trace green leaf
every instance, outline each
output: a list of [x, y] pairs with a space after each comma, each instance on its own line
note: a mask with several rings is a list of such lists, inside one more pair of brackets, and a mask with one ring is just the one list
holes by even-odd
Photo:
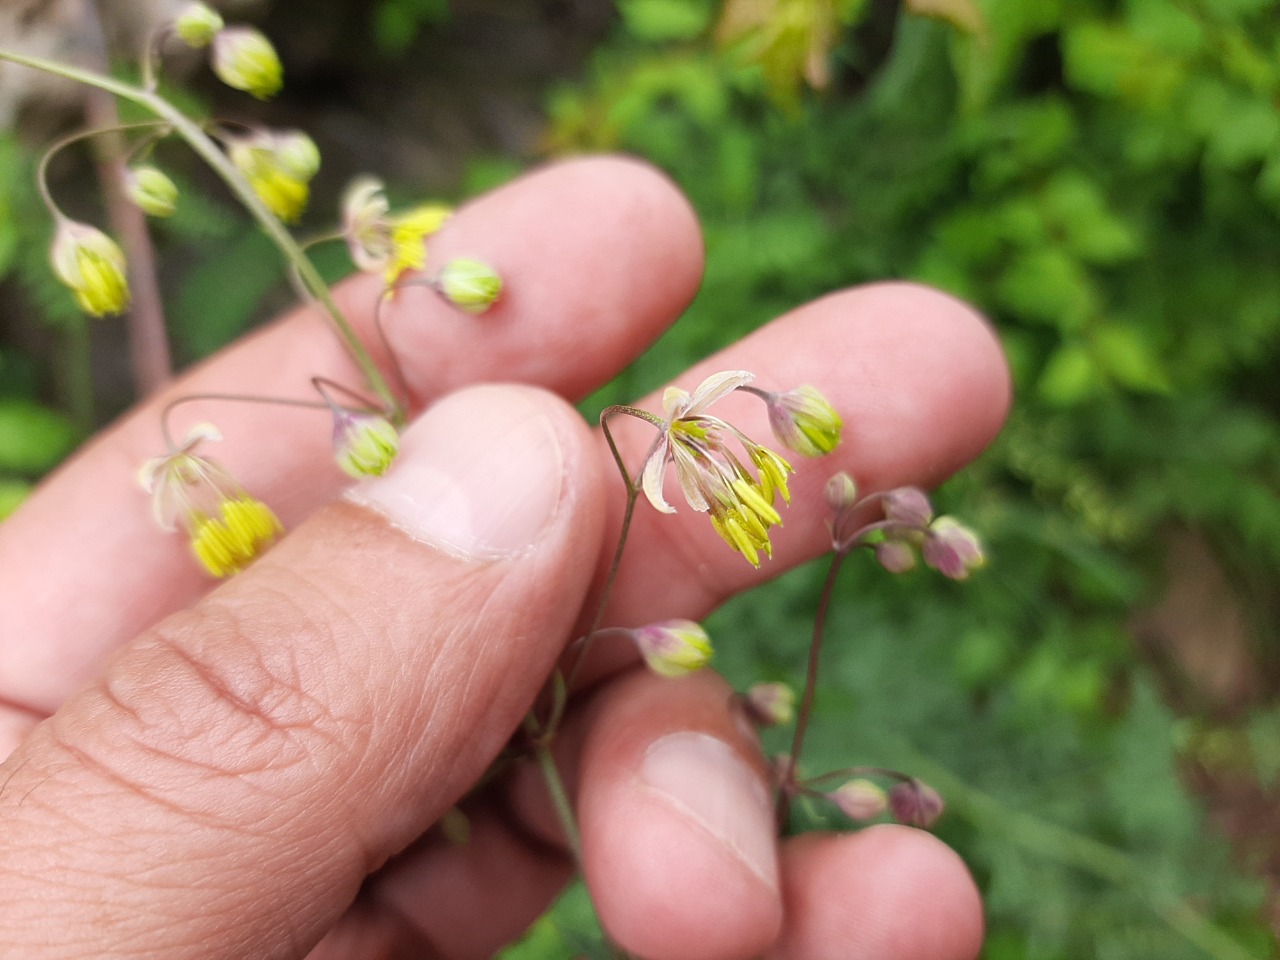
[[1280, 141], [1280, 112], [1274, 104], [1265, 100], [1242, 100], [1237, 98], [1224, 105], [1211, 132], [1206, 161], [1227, 169], [1232, 169], [1263, 159]]
[[1024, 252], [1011, 261], [999, 281], [997, 289], [1001, 303], [1024, 319], [1049, 324], [1059, 329], [1079, 329], [1096, 309], [1096, 296], [1092, 283], [1078, 261], [1065, 250], [1055, 247], [1045, 247]]
[[0, 469], [13, 473], [35, 476], [45, 473], [59, 462], [73, 449], [79, 438], [78, 432], [66, 416], [30, 401], [19, 400], [0, 400]]
[[1131, 327], [1108, 325], [1094, 331], [1092, 337], [1094, 352], [1100, 366], [1118, 383], [1128, 388], [1142, 392], [1163, 394], [1171, 392], [1171, 384], [1167, 372], [1149, 342], [1143, 339], [1139, 332]]
[[1065, 344], [1052, 354], [1042, 373], [1037, 386], [1037, 393], [1046, 402], [1054, 406], [1065, 407], [1078, 404], [1096, 391], [1101, 383], [1094, 360], [1089, 351], [1083, 344], [1073, 342]]
[[693, 40], [705, 33], [709, 26], [712, 12], [710, 4], [693, 0], [620, 0], [619, 11], [627, 29], [636, 39], [646, 42], [658, 43]]

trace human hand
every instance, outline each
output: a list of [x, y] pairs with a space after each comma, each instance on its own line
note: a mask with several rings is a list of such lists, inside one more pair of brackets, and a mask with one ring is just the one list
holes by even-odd
[[[555, 393], [574, 400], [611, 376], [680, 314], [699, 283], [702, 250], [694, 215], [666, 181], [631, 161], [593, 158], [544, 169], [465, 207], [432, 241], [431, 260], [479, 255], [503, 273], [509, 293], [485, 318], [462, 319], [423, 290], [401, 290], [386, 329], [422, 416], [407, 432], [397, 468], [343, 498], [324, 435], [288, 408], [216, 408], [226, 440], [217, 451], [251, 491], [273, 505], [293, 532], [244, 573], [212, 591], [180, 538], [159, 535], [133, 477], [156, 451], [158, 409], [175, 396], [207, 391], [304, 392], [312, 375], [352, 380], [350, 362], [312, 313], [301, 310], [223, 352], [93, 441], [0, 529], [0, 756], [13, 752], [0, 772], [0, 942], [16, 957], [485, 957], [521, 933], [572, 873], [535, 771], [522, 768], [468, 800], [469, 842], [451, 845], [429, 827], [470, 789], [512, 735], [579, 622], [618, 529], [622, 486], [603, 443]], [[975, 888], [960, 860], [931, 835], [899, 826], [776, 842], [758, 745], [732, 716], [727, 685], [708, 673], [670, 682], [625, 668], [586, 692], [573, 707], [556, 747], [575, 787], [588, 883], [605, 926], [624, 948], [652, 958], [963, 958], [977, 953], [983, 924]], [[851, 470], [865, 489], [938, 482], [976, 454], [996, 431], [1009, 401], [1006, 374], [995, 339], [968, 308], [924, 288], [895, 284], [839, 293], [802, 307], [680, 378], [687, 387], [715, 369], [754, 369], [770, 385], [818, 384], [846, 420], [846, 442], [830, 457], [800, 466], [773, 560], [757, 572], [726, 548], [700, 515], [638, 516], [606, 623], [702, 616], [724, 599], [827, 549], [821, 486], [834, 470]], [[376, 289], [364, 278], [339, 288], [342, 305], [368, 336]], [[467, 386], [500, 379], [532, 386]]]

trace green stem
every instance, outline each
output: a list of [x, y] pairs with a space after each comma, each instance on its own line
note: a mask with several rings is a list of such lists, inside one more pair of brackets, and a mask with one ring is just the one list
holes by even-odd
[[580, 875], [583, 869], [583, 851], [581, 837], [572, 805], [552, 752], [550, 740], [540, 731], [535, 716], [531, 712], [525, 719], [526, 730], [533, 737], [537, 761], [550, 795], [555, 812]]
[[370, 389], [396, 420], [403, 416], [403, 411], [372, 358], [335, 302], [327, 286], [301, 247], [276, 216], [269, 210], [226, 156], [200, 126], [159, 95], [104, 75], [40, 58], [0, 49], [0, 59], [31, 67], [103, 90], [143, 107], [171, 125], [175, 131], [224, 181], [276, 245], [287, 261], [295, 267], [306, 288], [325, 310], [348, 352], [365, 377]]

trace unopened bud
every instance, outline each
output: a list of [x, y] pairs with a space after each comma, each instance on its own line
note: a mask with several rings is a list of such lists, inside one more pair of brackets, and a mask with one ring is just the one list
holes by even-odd
[[224, 22], [221, 16], [205, 3], [192, 2], [185, 5], [174, 20], [174, 29], [180, 39], [193, 48], [203, 48], [223, 29]]
[[827, 505], [832, 512], [838, 515], [853, 506], [857, 499], [857, 489], [855, 481], [851, 475], [842, 471], [832, 476], [827, 482], [824, 488], [824, 498]]
[[634, 639], [649, 668], [660, 675], [670, 677], [680, 676], [700, 669], [709, 662], [712, 652], [709, 637], [699, 624], [688, 620], [674, 619], [650, 624], [631, 631]]
[[940, 817], [944, 811], [944, 803], [940, 795], [931, 787], [915, 778], [897, 783], [890, 789], [888, 798], [890, 809], [895, 820], [901, 823], [922, 828], [930, 828]]
[[455, 259], [444, 266], [438, 278], [439, 288], [444, 297], [464, 311], [477, 314], [486, 311], [500, 296], [502, 289], [502, 277], [490, 266], [480, 261], [467, 259]]
[[985, 564], [985, 557], [980, 540], [974, 532], [950, 516], [943, 516], [935, 520], [927, 532], [921, 549], [925, 563], [950, 579], [961, 581], [967, 579], [970, 573]]
[[889, 797], [882, 788], [870, 780], [858, 778], [849, 781], [825, 796], [849, 818], [856, 821], [864, 821], [872, 819], [885, 811], [889, 804]]
[[759, 727], [768, 727], [789, 724], [794, 718], [795, 692], [785, 683], [771, 682], [756, 684], [749, 688], [742, 702], [749, 719]]
[[777, 438], [786, 448], [805, 456], [815, 457], [830, 453], [839, 444], [843, 423], [836, 410], [818, 390], [807, 384], [785, 393], [769, 394], [766, 401], [771, 428]]
[[58, 226], [50, 253], [55, 274], [73, 293], [80, 308], [94, 317], [121, 313], [127, 306], [130, 299], [124, 254], [118, 245], [102, 231], [88, 224], [62, 219]]
[[290, 175], [298, 179], [309, 181], [318, 171], [321, 165], [321, 156], [317, 146], [310, 136], [299, 130], [275, 132], [275, 153], [282, 168]]
[[178, 195], [178, 188], [170, 178], [156, 167], [149, 165], [139, 165], [128, 168], [125, 174], [125, 188], [132, 202], [145, 213], [154, 217], [169, 217], [175, 212]]
[[256, 98], [265, 100], [277, 93], [282, 86], [282, 67], [275, 49], [262, 33], [251, 27], [229, 27], [218, 32], [213, 40], [212, 66], [216, 75], [229, 86], [249, 93]]
[[890, 521], [910, 527], [923, 529], [933, 518], [933, 508], [927, 496], [920, 489], [913, 487], [900, 487], [884, 493], [882, 502], [885, 518]]
[[875, 555], [877, 560], [886, 571], [897, 574], [909, 571], [915, 567], [916, 557], [914, 549], [908, 542], [897, 539], [887, 539], [875, 545]]
[[385, 418], [376, 414], [354, 412], [342, 410], [335, 415], [333, 441], [336, 462], [344, 472], [353, 477], [382, 475], [389, 468], [397, 455], [399, 447], [399, 437], [396, 428]]

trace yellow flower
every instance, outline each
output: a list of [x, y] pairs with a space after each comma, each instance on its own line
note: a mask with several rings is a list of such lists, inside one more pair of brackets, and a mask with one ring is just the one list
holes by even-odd
[[442, 204], [422, 204], [396, 216], [391, 216], [382, 181], [370, 176], [362, 176], [353, 181], [346, 190], [342, 202], [343, 234], [356, 267], [365, 272], [382, 272], [388, 287], [393, 286], [405, 272], [422, 269], [426, 262], [425, 239], [439, 230], [452, 212], [452, 208]]
[[264, 130], [230, 140], [227, 150], [230, 161], [248, 181], [255, 193], [272, 213], [288, 224], [296, 222], [305, 208], [309, 195], [309, 182], [319, 167], [319, 154], [310, 138], [298, 131], [275, 133]]
[[130, 296], [126, 274], [125, 257], [119, 246], [104, 233], [91, 225], [63, 219], [59, 223], [51, 250], [51, 260], [56, 275], [73, 293], [80, 308], [94, 317], [121, 313], [129, 304]]
[[221, 29], [212, 39], [212, 67], [216, 75], [229, 86], [249, 93], [256, 98], [266, 100], [282, 88], [282, 68], [278, 55], [268, 39], [254, 28], [240, 26]]
[[193, 452], [201, 442], [222, 439], [215, 427], [204, 423], [192, 429], [180, 448], [145, 463], [139, 475], [140, 482], [151, 495], [153, 514], [158, 524], [165, 530], [183, 529], [188, 535], [193, 553], [202, 566], [213, 576], [221, 578], [237, 573], [259, 556], [284, 530], [271, 508], [248, 494], [219, 463]]
[[[726, 421], [704, 413], [713, 403], [750, 382], [755, 376], [747, 371], [728, 371], [708, 377], [691, 395], [673, 386], [664, 393], [664, 419], [661, 436], [641, 469], [641, 488], [653, 506], [664, 513], [675, 512], [663, 496], [662, 487], [666, 464], [672, 462], [686, 502], [696, 511], [708, 513], [712, 526], [725, 542], [756, 567], [760, 565], [760, 554], [773, 555], [769, 529], [782, 521], [773, 504], [776, 495], [789, 502], [787, 476], [793, 469], [781, 456], [756, 443]], [[726, 443], [726, 437], [735, 437], [758, 472], [754, 478]]]

